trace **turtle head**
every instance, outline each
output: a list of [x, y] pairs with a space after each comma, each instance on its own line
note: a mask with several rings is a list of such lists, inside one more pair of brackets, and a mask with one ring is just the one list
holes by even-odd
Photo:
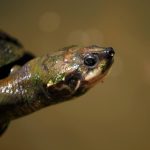
[[114, 55], [115, 53], [112, 47], [101, 47], [93, 45], [92, 46], [84, 47], [80, 47], [74, 46], [62, 49], [59, 56], [56, 57], [57, 63], [54, 63], [53, 66], [54, 75], [55, 80], [52, 81], [51, 78], [47, 84], [47, 86], [50, 96], [55, 98], [65, 100], [63, 99], [69, 98], [69, 99], [74, 96], [78, 96], [83, 94], [89, 89], [95, 85], [98, 81], [102, 81], [103, 79], [107, 74], [112, 65], [114, 60]]

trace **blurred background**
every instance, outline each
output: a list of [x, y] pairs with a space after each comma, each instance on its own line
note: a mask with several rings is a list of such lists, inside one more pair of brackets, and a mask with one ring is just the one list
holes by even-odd
[[13, 121], [4, 135], [0, 140], [0, 149], [3, 150], [51, 150], [127, 150], [146, 150], [150, 149], [150, 76], [150, 11], [149, 7], [150, 3], [148, 0], [128, 0], [124, 1], [110, 0], [65, 0], [61, 1], [55, 0], [12, 0], [0, 0], [0, 28], [5, 31], [18, 38], [30, 52], [38, 56], [53, 52], [60, 48], [74, 44], [83, 45], [97, 44], [101, 46], [111, 46], [116, 50], [115, 61], [111, 72], [103, 84], [100, 83], [91, 90], [85, 95], [72, 101], [63, 103], [44, 109], [29, 116]]

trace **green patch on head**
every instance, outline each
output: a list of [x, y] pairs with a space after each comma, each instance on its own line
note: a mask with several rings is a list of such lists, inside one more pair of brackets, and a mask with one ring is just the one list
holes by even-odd
[[61, 73], [57, 75], [53, 77], [53, 78], [48, 81], [47, 85], [48, 87], [54, 84], [56, 84], [60, 82], [65, 80], [65, 73]]

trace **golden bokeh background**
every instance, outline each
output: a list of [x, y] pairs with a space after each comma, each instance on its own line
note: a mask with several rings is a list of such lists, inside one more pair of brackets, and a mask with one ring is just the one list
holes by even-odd
[[91, 90], [85, 95], [75, 100], [56, 105], [42, 110], [31, 115], [12, 122], [4, 135], [0, 140], [0, 150], [60, 150], [146, 150], [150, 150], [150, 59], [150, 1], [146, 0], [128, 0], [124, 1], [118, 0], [62, 0], [64, 1], [52, 0], [0, 0], [0, 28], [18, 38], [24, 44], [26, 49], [38, 56], [55, 51], [60, 48], [74, 44], [82, 45], [97, 44], [103, 46], [111, 46], [116, 50], [115, 61], [112, 71], [103, 84], [99, 84]]

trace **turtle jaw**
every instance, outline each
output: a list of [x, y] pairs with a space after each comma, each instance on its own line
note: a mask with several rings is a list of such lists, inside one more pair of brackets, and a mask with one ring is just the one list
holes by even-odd
[[80, 90], [81, 91], [86, 91], [91, 88], [98, 82], [103, 82], [105, 77], [106, 77], [110, 70], [112, 65], [114, 62], [114, 54], [115, 54], [114, 50], [110, 47], [109, 48], [105, 48], [99, 52], [99, 63], [95, 68], [91, 69], [88, 70], [85, 74], [80, 86], [81, 86], [78, 91]]

